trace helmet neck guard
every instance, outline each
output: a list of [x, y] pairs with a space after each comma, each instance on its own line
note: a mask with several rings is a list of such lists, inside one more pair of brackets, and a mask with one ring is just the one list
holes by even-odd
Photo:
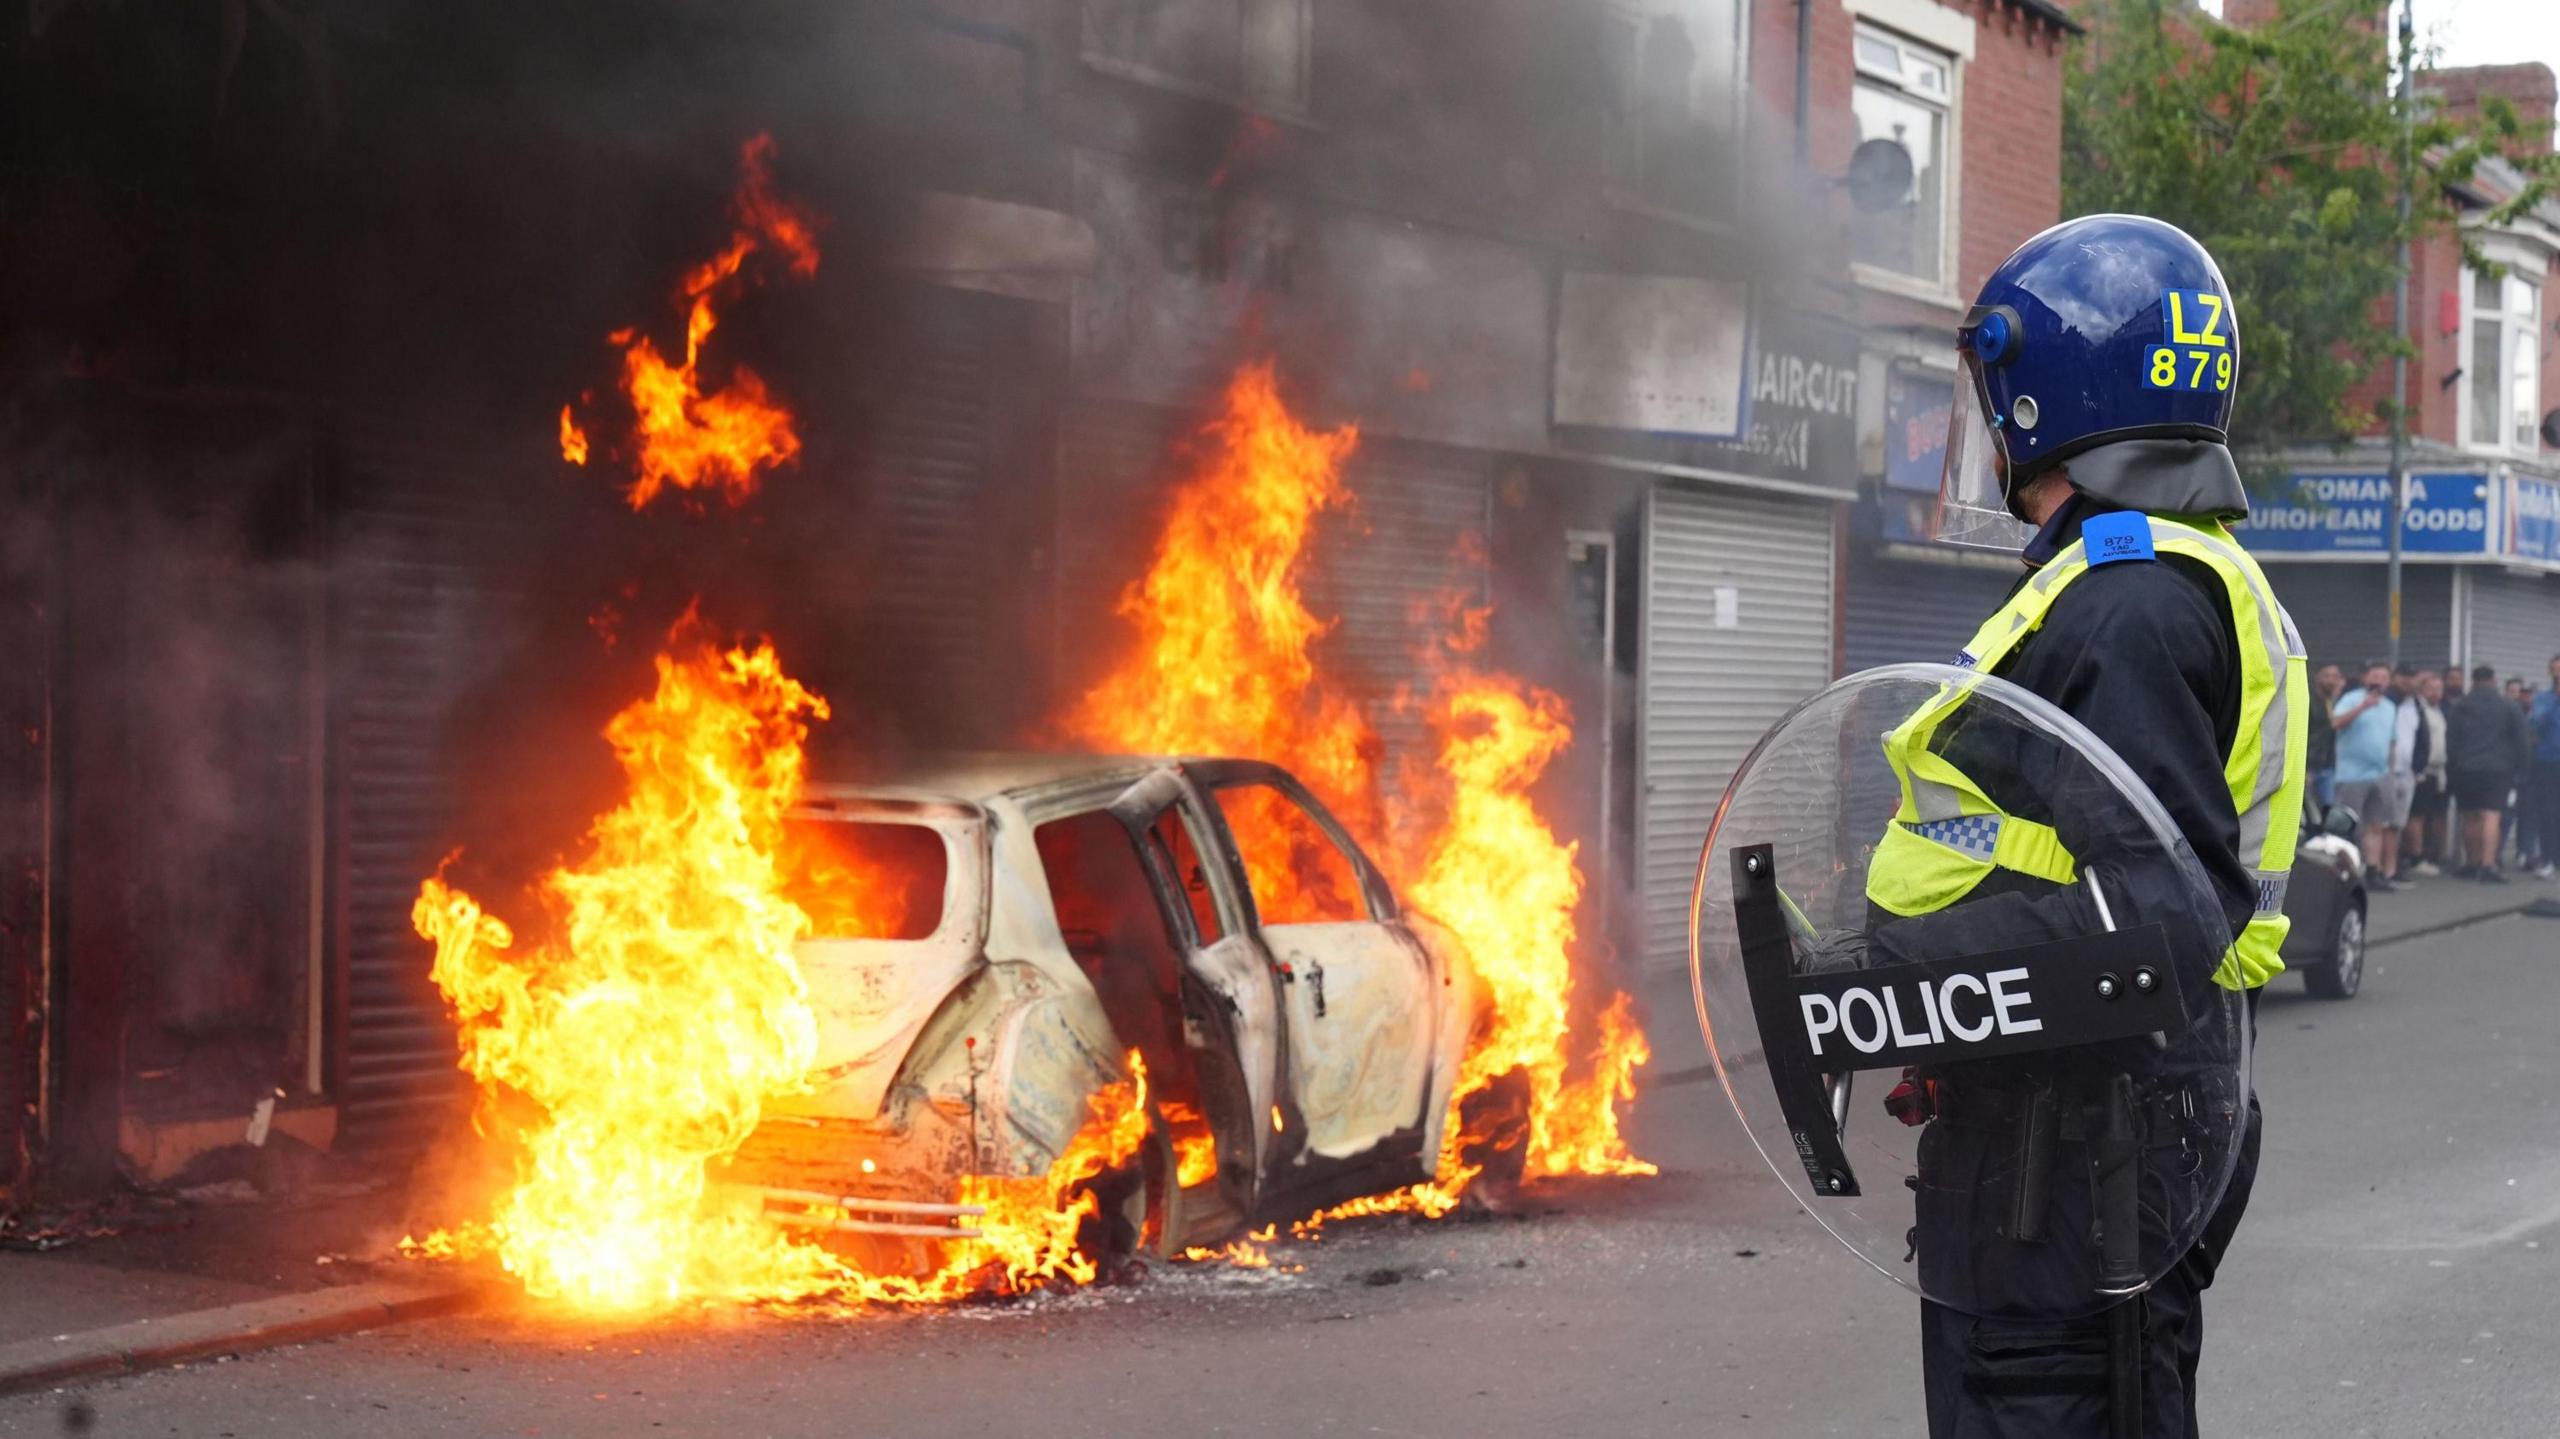
[[2225, 444], [2199, 439], [2135, 438], [2098, 445], [2070, 457], [2065, 466], [2075, 489], [2122, 508], [2166, 516], [2195, 516], [2237, 521], [2249, 515], [2249, 501], [2231, 453]]

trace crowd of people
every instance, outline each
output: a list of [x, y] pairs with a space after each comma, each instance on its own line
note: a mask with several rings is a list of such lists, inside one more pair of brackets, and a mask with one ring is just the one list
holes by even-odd
[[2358, 814], [2371, 891], [2391, 891], [2422, 877], [2446, 876], [2503, 884], [2519, 872], [2550, 880], [2560, 862], [2560, 654], [2550, 660], [2548, 687], [2477, 665], [2468, 673], [2370, 661], [2353, 689], [2339, 664], [2322, 664], [2313, 677], [2319, 705], [2311, 725], [2309, 768], [2314, 793], [2323, 808], [2342, 804]]

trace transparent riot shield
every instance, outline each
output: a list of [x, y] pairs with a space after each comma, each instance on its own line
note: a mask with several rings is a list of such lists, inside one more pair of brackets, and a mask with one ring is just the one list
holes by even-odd
[[2001, 1319], [2067, 1319], [2093, 1314], [2146, 1287], [2189, 1251], [2219, 1202], [2237, 1159], [2247, 1116], [2249, 1027], [2243, 993], [2215, 981], [2235, 930], [2256, 903], [2249, 876], [2227, 876], [2218, 890], [2149, 790], [2086, 728], [2020, 687], [1948, 665], [1904, 665], [1854, 675], [1800, 705], [1762, 739], [1732, 780], [1704, 846], [1692, 911], [1692, 976], [1699, 1014], [1718, 1075], [1757, 1147], [1806, 1210], [1870, 1265], [1931, 1301]]

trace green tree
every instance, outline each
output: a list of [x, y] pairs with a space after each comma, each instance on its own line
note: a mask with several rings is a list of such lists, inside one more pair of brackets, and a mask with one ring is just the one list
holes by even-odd
[[[2070, 214], [2116, 211], [2153, 215], [2185, 228], [2214, 253], [2233, 289], [2244, 339], [2244, 372], [2233, 426], [2239, 443], [2262, 452], [2287, 444], [2337, 443], [2369, 430], [2376, 417], [2350, 399], [2355, 386], [2406, 346], [2389, 324], [2401, 230], [2395, 164], [2404, 142], [2387, 47], [2369, 0], [2280, 0], [2276, 19], [2246, 31], [2222, 25], [2180, 0], [2093, 0], [2067, 72], [2063, 155], [2065, 211]], [[2421, 74], [2419, 111], [2408, 136], [2413, 178], [2412, 231], [2422, 235], [2455, 222], [2446, 187], [2470, 179], [2492, 152], [2517, 158], [2528, 182], [2491, 217], [2510, 220], [2546, 197], [2555, 169], [2545, 136], [2532, 154], [2511, 107], [2492, 101], [2477, 121], [2458, 123], [2429, 112]]]

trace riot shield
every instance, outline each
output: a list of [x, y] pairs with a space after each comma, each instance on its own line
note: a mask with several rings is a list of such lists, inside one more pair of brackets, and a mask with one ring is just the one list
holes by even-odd
[[1796, 708], [1761, 740], [1731, 781], [1704, 847], [1692, 909], [1691, 977], [1716, 1074], [1761, 1153], [1810, 1214], [1870, 1265], [1931, 1301], [1994, 1319], [2067, 1319], [2093, 1314], [2150, 1285], [2193, 1246], [2230, 1180], [2245, 1127], [2250, 1029], [2243, 993], [2215, 981], [2235, 930], [2257, 902], [2244, 875], [2215, 884], [2145, 785], [2087, 728], [2016, 685], [1948, 665], [1904, 665], [1853, 675]]

